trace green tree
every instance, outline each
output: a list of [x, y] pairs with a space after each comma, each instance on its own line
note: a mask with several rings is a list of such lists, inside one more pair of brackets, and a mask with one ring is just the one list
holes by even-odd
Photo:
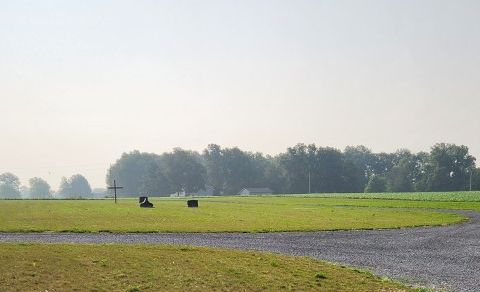
[[420, 152], [413, 155], [411, 166], [411, 174], [413, 187], [414, 191], [421, 192], [429, 190], [427, 185], [428, 181], [429, 157], [429, 153], [425, 152]]
[[220, 195], [224, 193], [225, 183], [225, 161], [223, 151], [219, 145], [213, 144], [209, 144], [203, 153], [203, 157], [204, 157], [207, 175], [207, 183], [214, 188], [214, 195]]
[[[280, 164], [284, 168], [289, 186], [289, 192], [294, 193], [307, 193], [310, 187], [310, 192], [344, 192], [363, 191], [364, 187], [364, 173], [368, 167], [353, 154], [350, 159], [346, 159], [345, 155], [337, 149], [329, 147], [318, 147], [314, 144], [307, 145], [303, 144], [297, 144], [296, 146], [288, 148], [286, 153], [281, 154], [279, 157]], [[356, 158], [359, 167], [353, 162]]]
[[58, 193], [61, 196], [67, 198], [87, 198], [92, 196], [92, 191], [90, 185], [84, 176], [80, 175], [81, 174], [76, 174], [68, 179], [64, 177], [62, 178]]
[[70, 189], [73, 196], [78, 197], [91, 197], [92, 193], [91, 187], [86, 178], [80, 174], [76, 174], [71, 177], [69, 181], [70, 183], [71, 188]]
[[430, 153], [428, 163], [426, 166], [427, 179], [426, 186], [428, 191], [452, 191], [467, 190], [469, 186], [469, 170], [475, 166], [475, 158], [469, 154], [468, 147], [462, 145], [458, 146], [454, 144], [439, 143], [433, 146]]
[[365, 187], [364, 176], [364, 171], [356, 166], [354, 163], [349, 160], [344, 160], [343, 167], [343, 188], [340, 190], [343, 192], [363, 192]]
[[257, 172], [254, 159], [252, 154], [243, 151], [236, 147], [230, 148], [223, 149], [223, 153], [225, 170], [225, 183], [224, 192], [228, 195], [233, 195], [238, 193], [242, 188], [256, 186], [258, 179], [256, 178]]
[[42, 178], [34, 177], [29, 180], [30, 190], [30, 194], [31, 198], [40, 199], [51, 198], [51, 189], [49, 184], [44, 180]]
[[20, 181], [18, 177], [11, 173], [7, 172], [0, 175], [0, 197], [5, 198], [20, 198]]
[[179, 192], [184, 190], [187, 194], [195, 192], [205, 187], [205, 182], [206, 171], [204, 166], [200, 161], [200, 157], [197, 152], [187, 151], [176, 147], [173, 152], [165, 154], [166, 176], [170, 182], [173, 190]]
[[472, 190], [480, 191], [480, 168], [475, 168], [473, 169], [472, 178]]
[[374, 156], [373, 174], [380, 176], [386, 177], [391, 170], [392, 170], [394, 166], [395, 154], [389, 153], [382, 153], [384, 152], [380, 153], [373, 154]]
[[314, 152], [314, 156], [310, 160], [313, 162], [311, 168], [311, 191], [317, 193], [340, 192], [344, 191], [344, 165], [342, 153], [337, 149], [329, 147], [320, 147]]
[[173, 190], [169, 181], [163, 172], [165, 172], [160, 165], [159, 161], [150, 163], [150, 164], [141, 180], [141, 186], [139, 192], [139, 194], [147, 196], [158, 196], [172, 194]]
[[157, 154], [147, 153], [142, 153], [137, 150], [127, 153], [123, 153], [121, 157], [111, 166], [107, 172], [106, 180], [106, 184], [109, 185], [113, 184], [113, 180], [116, 180], [117, 184], [122, 186], [123, 188], [119, 195], [120, 196], [137, 195], [145, 191], [145, 181], [147, 176], [152, 175], [147, 173], [152, 164], [157, 163], [163, 158]]
[[365, 188], [365, 193], [379, 193], [386, 192], [387, 190], [387, 182], [385, 178], [385, 177], [374, 175], [372, 175], [369, 180]]
[[307, 146], [301, 143], [287, 149], [287, 151], [279, 156], [279, 160], [281, 165], [285, 170], [288, 183], [288, 193], [308, 193], [309, 173], [311, 178], [311, 172], [313, 167], [316, 148], [314, 144]]
[[363, 174], [363, 178], [361, 181], [361, 185], [363, 185], [359, 189], [363, 190], [368, 181], [369, 177], [374, 174], [374, 168], [376, 163], [375, 160], [375, 155], [371, 151], [371, 150], [366, 147], [362, 145], [357, 146], [347, 146], [343, 153], [345, 161], [349, 161], [355, 165], [357, 169], [359, 169]]
[[266, 159], [265, 172], [264, 170], [265, 183], [263, 186], [269, 187], [274, 193], [287, 193], [289, 184], [288, 183], [288, 179], [286, 174], [286, 170], [282, 166], [278, 158], [279, 157], [273, 157], [267, 156]]
[[251, 187], [255, 186], [262, 187], [269, 187], [276, 191], [281, 190], [283, 182], [279, 182], [279, 177], [282, 173], [275, 163], [274, 158], [270, 157], [266, 157], [261, 153], [252, 153], [243, 151], [236, 147], [223, 149], [219, 146], [214, 144], [210, 144], [203, 154], [207, 171], [207, 182], [214, 187], [214, 191], [216, 195], [221, 194], [235, 194], [245, 187]]
[[387, 178], [388, 182], [388, 190], [391, 192], [409, 192], [413, 191], [412, 175], [410, 162], [404, 157], [398, 164], [393, 167]]
[[70, 197], [71, 195], [70, 187], [71, 189], [71, 187], [67, 178], [62, 176], [59, 188], [57, 192], [58, 195], [64, 197]]

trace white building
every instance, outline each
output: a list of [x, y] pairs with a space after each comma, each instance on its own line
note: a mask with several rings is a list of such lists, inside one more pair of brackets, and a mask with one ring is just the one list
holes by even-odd
[[200, 190], [196, 192], [188, 193], [188, 194], [183, 190], [181, 191], [170, 195], [170, 197], [184, 197], [188, 195], [195, 196], [213, 196], [214, 192], [214, 190], [213, 186], [206, 185], [205, 188]]
[[244, 188], [237, 194], [242, 195], [269, 195], [273, 193], [273, 191], [269, 188]]

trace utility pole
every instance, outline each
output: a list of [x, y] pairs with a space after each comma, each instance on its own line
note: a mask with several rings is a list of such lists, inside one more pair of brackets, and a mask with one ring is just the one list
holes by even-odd
[[474, 169], [470, 168], [470, 179], [469, 188], [471, 192], [472, 190], [472, 178], [473, 170]]
[[311, 191], [311, 174], [309, 169], [308, 176], [308, 192], [310, 195]]

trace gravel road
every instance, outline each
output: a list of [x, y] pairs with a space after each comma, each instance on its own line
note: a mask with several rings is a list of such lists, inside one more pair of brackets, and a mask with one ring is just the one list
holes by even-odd
[[480, 291], [480, 213], [465, 211], [454, 211], [470, 218], [466, 223], [442, 227], [418, 228], [386, 230], [311, 232], [261, 233], [138, 233], [123, 234], [109, 233], [0, 233], [0, 242], [80, 243], [112, 243], [133, 244], [137, 243], [156, 244], [186, 244], [191, 245], [268, 251], [291, 255], [306, 256], [368, 269], [376, 274], [412, 284], [416, 284], [436, 289], [446, 289], [450, 291]]

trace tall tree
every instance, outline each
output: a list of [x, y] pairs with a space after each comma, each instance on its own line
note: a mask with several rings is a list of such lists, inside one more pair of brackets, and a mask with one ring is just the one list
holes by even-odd
[[0, 197], [5, 198], [20, 198], [20, 181], [18, 177], [11, 173], [7, 172], [0, 175]]
[[472, 190], [480, 191], [480, 168], [474, 168], [472, 174]]
[[355, 165], [352, 161], [344, 159], [343, 164], [343, 187], [338, 191], [345, 192], [363, 192], [365, 187], [365, 176], [364, 171]]
[[285, 170], [287, 179], [289, 184], [288, 191], [290, 193], [308, 193], [309, 189], [309, 172], [311, 174], [313, 166], [313, 159], [316, 149], [315, 145], [311, 145], [308, 147], [304, 144], [299, 143], [293, 147], [288, 147], [286, 153], [281, 154], [279, 158], [280, 163]]
[[266, 173], [267, 169], [271, 163], [271, 161], [261, 153], [259, 152], [255, 152], [257, 153], [248, 153], [249, 157], [250, 157], [253, 171], [253, 180], [250, 186], [265, 187], [270, 187], [268, 179], [266, 176]]
[[289, 183], [289, 192], [294, 193], [321, 192], [334, 192], [363, 191], [364, 185], [363, 181], [364, 179], [363, 173], [366, 167], [361, 162], [359, 167], [351, 160], [346, 160], [344, 155], [339, 150], [329, 147], [318, 147], [314, 144], [307, 145], [303, 144], [298, 144], [295, 146], [287, 149], [286, 153], [279, 156], [280, 163], [285, 170], [287, 179]]
[[71, 187], [69, 182], [67, 178], [62, 176], [59, 188], [57, 192], [58, 195], [64, 197], [70, 197], [71, 195], [70, 187], [71, 189]]
[[166, 172], [166, 176], [169, 180], [173, 189], [178, 192], [183, 191], [190, 193], [196, 192], [205, 187], [205, 182], [206, 170], [200, 161], [200, 157], [197, 152], [187, 151], [176, 147], [173, 152], [165, 154]]
[[160, 156], [152, 153], [142, 153], [136, 150], [129, 153], [123, 153], [120, 159], [119, 159], [112, 165], [110, 167], [107, 173], [106, 181], [107, 185], [112, 184], [114, 179], [120, 185], [124, 187], [120, 195], [120, 196], [137, 195], [141, 193], [145, 182], [145, 178], [147, 175], [148, 168], [160, 158]]
[[370, 149], [362, 145], [357, 146], [347, 146], [343, 152], [345, 161], [349, 161], [355, 165], [363, 174], [362, 185], [361, 189], [363, 190], [369, 178], [374, 172], [375, 160], [375, 156]]
[[388, 182], [388, 190], [392, 192], [409, 192], [413, 191], [412, 176], [411, 166], [411, 162], [405, 159], [400, 160], [398, 164], [393, 167], [387, 178]]
[[205, 150], [204, 149], [203, 156], [205, 161], [207, 176], [207, 183], [214, 188], [214, 195], [220, 195], [224, 193], [225, 183], [225, 161], [223, 152], [220, 146], [215, 144], [209, 144]]
[[448, 191], [465, 190], [468, 188], [469, 178], [468, 170], [475, 166], [475, 158], [469, 154], [468, 147], [462, 145], [458, 146], [454, 144], [439, 143], [432, 147], [429, 158], [429, 163], [427, 168], [428, 172], [428, 181], [427, 186], [429, 191]]
[[30, 193], [30, 197], [33, 198], [38, 199], [42, 199], [51, 198], [51, 190], [50, 186], [46, 181], [41, 178], [37, 177], [36, 177], [29, 179]]
[[380, 176], [386, 177], [388, 174], [393, 168], [395, 164], [394, 162], [396, 157], [395, 154], [382, 152], [382, 153], [373, 154], [374, 159], [373, 170], [373, 174]]
[[338, 192], [342, 192], [344, 187], [344, 165], [342, 153], [338, 150], [330, 147], [319, 147], [314, 153], [311, 175], [311, 182], [312, 192], [319, 193]]
[[160, 165], [160, 161], [151, 162], [147, 168], [145, 173], [141, 180], [141, 184], [139, 194], [147, 196], [159, 196], [171, 194], [174, 190], [172, 188], [170, 183], [165, 174], [165, 172]]
[[67, 179], [63, 176], [59, 189], [58, 194], [64, 197], [69, 198], [87, 198], [92, 196], [92, 191], [90, 185], [85, 177], [79, 174], [77, 174]]
[[232, 148], [227, 148], [222, 151], [223, 153], [225, 169], [225, 184], [224, 193], [228, 195], [234, 195], [238, 193], [242, 188], [256, 186], [256, 172], [254, 160], [251, 154], [243, 151], [236, 147]]
[[412, 164], [411, 173], [413, 186], [414, 190], [419, 192], [428, 191], [428, 181], [429, 159], [429, 153], [425, 152], [420, 152], [413, 155], [412, 161], [411, 166]]
[[[211, 143], [204, 152], [203, 156], [205, 161], [208, 179], [208, 183], [213, 186], [215, 190], [215, 194], [235, 194], [245, 187], [271, 187], [270, 180], [274, 180], [274, 170], [271, 157], [266, 157], [261, 153], [255, 153], [245, 152], [236, 147], [223, 149], [219, 146]], [[268, 169], [270, 177], [266, 178], [267, 170]], [[278, 184], [274, 187], [279, 188]]]
[[92, 190], [90, 185], [85, 177], [79, 174], [76, 174], [71, 177], [69, 181], [70, 182], [72, 195], [76, 197], [91, 197], [92, 193]]
[[267, 163], [265, 167], [265, 173], [264, 171], [265, 180], [265, 184], [262, 186], [268, 187], [275, 193], [288, 193], [289, 184], [287, 176], [286, 171], [279, 161], [278, 157], [273, 157], [267, 156], [266, 159]]
[[387, 190], [387, 182], [385, 178], [385, 177], [380, 176], [376, 175], [372, 175], [369, 180], [365, 188], [365, 193], [379, 193], [386, 192]]

